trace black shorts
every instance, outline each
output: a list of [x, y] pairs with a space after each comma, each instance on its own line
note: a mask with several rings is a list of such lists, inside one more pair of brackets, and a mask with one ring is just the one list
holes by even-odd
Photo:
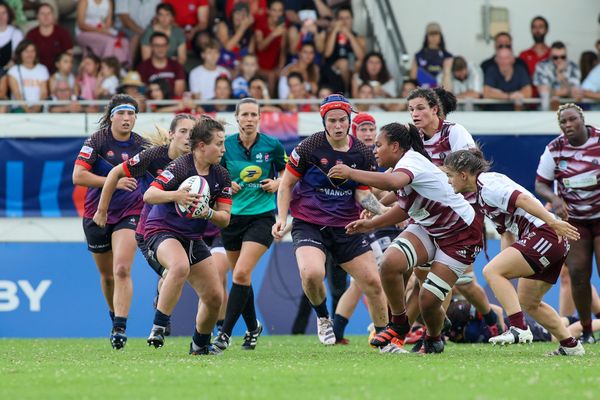
[[203, 237], [203, 240], [210, 249], [221, 247], [225, 247], [223, 245], [223, 241], [221, 236], [219, 233], [219, 235], [207, 237]]
[[292, 237], [295, 250], [304, 246], [310, 246], [318, 248], [326, 254], [330, 252], [337, 264], [342, 264], [348, 262], [372, 249], [365, 235], [361, 234], [351, 235], [347, 234], [344, 227], [324, 227], [294, 218], [292, 228]]
[[88, 246], [88, 250], [93, 253], [105, 253], [112, 250], [111, 241], [112, 233], [122, 229], [131, 229], [135, 231], [139, 220], [139, 215], [126, 216], [115, 224], [108, 224], [103, 228], [99, 227], [91, 218], [83, 218], [83, 228]]
[[211, 252], [203, 240], [191, 240], [183, 238], [172, 232], [162, 231], [163, 232], [158, 232], [149, 237], [145, 240], [148, 256], [155, 262], [159, 264], [157, 254], [157, 250], [162, 242], [168, 239], [174, 239], [179, 241], [187, 255], [190, 266], [200, 262], [211, 256]]
[[138, 247], [151, 268], [161, 277], [163, 277], [163, 274], [166, 269], [156, 260], [149, 256], [147, 247], [146, 243], [142, 234], [136, 233], [135, 236]]
[[274, 212], [270, 212], [254, 215], [232, 215], [228, 226], [221, 230], [222, 241], [225, 249], [229, 251], [241, 251], [242, 243], [247, 241], [256, 242], [263, 245], [268, 248], [273, 243], [272, 227], [275, 223], [275, 217]]

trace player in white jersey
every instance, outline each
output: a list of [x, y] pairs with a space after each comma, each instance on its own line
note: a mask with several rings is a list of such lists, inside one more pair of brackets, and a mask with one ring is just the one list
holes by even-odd
[[[440, 88], [431, 89], [427, 88], [418, 88], [411, 91], [407, 98], [409, 111], [414, 124], [418, 128], [424, 143], [424, 147], [435, 165], [442, 168], [445, 157], [452, 152], [463, 149], [477, 148], [472, 136], [462, 125], [446, 120], [446, 116], [456, 109], [457, 99], [452, 93]], [[457, 289], [482, 315], [492, 337], [498, 334], [497, 316], [492, 309], [484, 289], [476, 282], [472, 264], [456, 284]], [[467, 201], [474, 202], [473, 196], [466, 196]]]
[[[490, 261], [483, 271], [485, 278], [506, 311], [511, 325], [509, 330], [488, 340], [494, 344], [529, 343], [533, 341], [533, 336], [525, 321], [522, 308], [560, 341], [560, 346], [552, 355], [584, 355], [585, 351], [579, 342], [571, 336], [556, 311], [542, 300], [543, 296], [557, 281], [564, 261], [569, 251], [569, 244], [564, 238], [576, 241], [579, 237], [576, 228], [564, 221], [558, 220], [533, 196], [525, 189], [503, 174], [487, 172], [489, 165], [480, 150], [459, 150], [450, 154], [445, 160], [444, 166], [454, 189], [457, 193], [477, 193], [477, 210], [493, 221], [499, 233], [512, 232], [518, 240], [510, 246], [504, 249]], [[526, 278], [519, 280], [518, 295], [509, 279]]]
[[432, 266], [422, 287], [419, 299], [421, 314], [428, 330], [422, 350], [426, 353], [441, 353], [445, 346], [440, 337], [445, 315], [441, 305], [457, 280], [474, 260], [482, 245], [481, 227], [470, 204], [460, 195], [454, 193], [444, 173], [432, 163], [424, 147], [416, 126], [393, 123], [382, 127], [377, 137], [375, 153], [381, 167], [395, 168], [392, 173], [359, 171], [341, 163], [331, 168], [329, 176], [355, 180], [364, 184], [384, 190], [393, 190], [397, 192], [398, 202], [384, 214], [369, 220], [365, 219], [351, 222], [346, 228], [349, 233], [365, 232], [395, 224], [409, 218], [411, 223], [393, 242], [386, 251], [380, 267], [381, 280], [392, 312], [392, 320], [386, 329], [375, 336], [371, 342], [373, 346], [382, 347], [389, 345], [394, 338], [403, 338], [410, 329], [405, 309], [405, 291], [403, 275], [416, 266], [432, 261]]
[[[596, 256], [596, 264], [600, 264], [600, 129], [585, 124], [583, 112], [579, 106], [570, 103], [560, 107], [557, 113], [559, 125], [563, 134], [549, 143], [541, 157], [537, 172], [536, 191], [539, 195], [551, 203], [554, 211], [560, 218], [566, 219], [577, 228], [581, 236], [581, 240], [571, 244], [572, 248], [566, 262], [572, 282], [572, 294], [583, 328], [582, 342], [587, 343], [594, 343], [591, 322], [591, 292], [592, 256]], [[557, 193], [553, 191], [554, 181], [557, 185]], [[600, 319], [600, 313], [596, 315]]]

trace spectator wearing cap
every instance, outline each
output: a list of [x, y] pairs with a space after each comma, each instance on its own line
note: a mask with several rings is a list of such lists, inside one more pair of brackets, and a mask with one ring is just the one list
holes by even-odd
[[139, 110], [141, 112], [145, 112], [146, 108], [146, 101], [145, 97], [143, 93], [145, 88], [144, 82], [142, 80], [140, 73], [134, 70], [130, 70], [123, 79], [119, 88], [118, 93], [126, 94], [132, 97], [138, 102]]
[[169, 38], [167, 35], [161, 32], [156, 32], [150, 37], [151, 53], [151, 57], [138, 65], [137, 70], [140, 74], [142, 79], [146, 84], [154, 80], [162, 78], [167, 80], [170, 85], [171, 92], [175, 98], [181, 98], [186, 88], [185, 73], [183, 66], [173, 59], [168, 58]]
[[40, 63], [46, 66], [51, 75], [56, 71], [55, 60], [58, 55], [65, 52], [72, 53], [73, 43], [70, 33], [67, 30], [56, 24], [56, 19], [55, 10], [48, 3], [42, 3], [38, 6], [37, 13], [38, 26], [34, 28], [27, 33], [26, 38], [33, 42], [38, 50]]
[[175, 24], [175, 11], [171, 4], [161, 3], [156, 6], [155, 16], [152, 24], [147, 27], [144, 32], [141, 39], [141, 58], [143, 62], [152, 56], [152, 48], [150, 39], [155, 32], [161, 32], [168, 36], [169, 40], [169, 46], [167, 52], [167, 57], [177, 61], [181, 65], [185, 65], [187, 58], [187, 53], [185, 33], [180, 27]]
[[444, 38], [439, 24], [435, 22], [431, 22], [426, 27], [426, 32], [421, 50], [415, 54], [410, 71], [410, 78], [418, 81], [420, 86], [427, 87], [433, 87], [437, 86], [437, 76], [441, 74], [447, 67], [449, 69], [452, 59], [452, 54], [447, 51]]
[[215, 92], [214, 93], [216, 80], [220, 76], [224, 76], [230, 79], [230, 74], [227, 69], [217, 64], [219, 56], [220, 45], [217, 41], [213, 39], [204, 47], [201, 53], [202, 64], [193, 69], [189, 75], [189, 80], [190, 90], [196, 99], [210, 99], [214, 98]]
[[[480, 65], [481, 69], [485, 76], [487, 68], [495, 64], [495, 58], [499, 50], [506, 49], [511, 50], [511, 53], [513, 48], [512, 43], [512, 36], [507, 32], [498, 32], [494, 37], [494, 45], [495, 53], [489, 58], [483, 61]], [[524, 61], [520, 58], [516, 58], [515, 63], [527, 69], [527, 66]]]
[[254, 53], [255, 43], [253, 32], [254, 19], [250, 13], [248, 4], [244, 3], [235, 3], [231, 16], [219, 22], [216, 31], [216, 36], [221, 45], [220, 55], [218, 64], [232, 70], [236, 69], [243, 56], [250, 53]]
[[561, 97], [572, 97], [580, 100], [583, 94], [580, 85], [581, 72], [576, 63], [567, 58], [567, 49], [563, 42], [557, 41], [551, 44], [550, 53], [550, 59], [541, 62], [537, 64], [534, 76], [533, 83], [536, 85], [542, 99], [542, 105], [544, 109], [547, 109], [546, 99], [550, 98], [555, 100], [553, 108], [558, 108], [558, 103], [557, 99]]
[[483, 97], [483, 75], [479, 67], [467, 62], [462, 56], [455, 56], [452, 61], [450, 73], [444, 72], [443, 76], [438, 76], [438, 83], [447, 90], [452, 92], [459, 99], [473, 98], [477, 99]]

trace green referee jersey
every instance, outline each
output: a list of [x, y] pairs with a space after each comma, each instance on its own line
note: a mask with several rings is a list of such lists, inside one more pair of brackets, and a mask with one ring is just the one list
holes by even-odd
[[284, 169], [288, 158], [281, 143], [278, 139], [259, 132], [256, 140], [249, 150], [244, 147], [238, 134], [228, 136], [225, 140], [226, 151], [221, 163], [230, 172], [232, 180], [241, 185], [241, 190], [233, 195], [232, 215], [255, 215], [274, 210], [276, 205], [275, 199], [277, 195], [263, 191], [260, 182], [265, 179], [274, 178], [276, 173]]

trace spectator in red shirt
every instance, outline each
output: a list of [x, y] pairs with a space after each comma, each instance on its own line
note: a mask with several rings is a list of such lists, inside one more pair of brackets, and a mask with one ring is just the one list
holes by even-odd
[[548, 21], [543, 16], [535, 16], [531, 22], [531, 33], [535, 44], [530, 48], [520, 53], [519, 57], [526, 63], [530, 75], [533, 79], [537, 63], [548, 59], [550, 55], [550, 47], [544, 42], [549, 29]]
[[259, 73], [266, 77], [270, 93], [274, 93], [275, 87], [279, 72], [285, 64], [287, 28], [284, 13], [284, 4], [282, 0], [272, 0], [269, 4], [268, 13], [266, 17], [260, 18], [256, 21], [255, 27], [256, 47], [256, 53], [259, 65]]
[[163, 0], [163, 2], [172, 5], [175, 11], [175, 21], [180, 27], [184, 29], [188, 43], [197, 33], [205, 31], [209, 28], [209, 0]]
[[58, 55], [64, 52], [71, 52], [73, 47], [73, 42], [71, 36], [67, 30], [56, 24], [56, 17], [53, 9], [48, 3], [41, 3], [38, 8], [37, 13], [38, 26], [27, 33], [26, 38], [33, 42], [38, 50], [38, 55], [40, 63], [46, 66], [51, 75], [56, 69], [54, 62]]
[[137, 69], [144, 83], [148, 84], [150, 82], [160, 78], [166, 79], [169, 83], [171, 92], [175, 98], [181, 98], [186, 88], [185, 77], [185, 71], [182, 65], [176, 61], [167, 57], [169, 42], [169, 37], [165, 34], [161, 32], [154, 32], [150, 38], [151, 52], [151, 57], [138, 65]]

